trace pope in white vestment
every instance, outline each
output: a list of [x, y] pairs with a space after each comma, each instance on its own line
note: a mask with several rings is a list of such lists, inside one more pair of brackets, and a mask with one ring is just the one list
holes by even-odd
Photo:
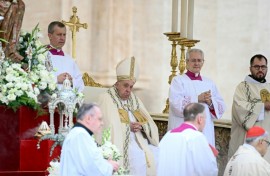
[[[170, 88], [169, 99], [169, 103], [170, 107], [169, 111], [168, 130], [175, 128], [180, 125], [183, 121], [183, 110], [186, 105], [190, 103], [195, 102], [203, 103], [206, 109], [205, 111], [207, 116], [206, 125], [203, 132], [205, 135], [209, 143], [213, 146], [215, 146], [214, 124], [212, 120], [221, 118], [224, 113], [225, 109], [225, 103], [213, 81], [207, 78], [200, 75], [200, 70], [204, 61], [203, 58], [203, 52], [198, 49], [190, 49], [187, 54], [187, 67], [188, 71], [184, 74], [175, 76], [172, 81]], [[198, 97], [202, 94], [210, 94], [209, 101], [205, 100], [204, 102], [200, 102]], [[209, 102], [209, 104], [206, 103]]]
[[[188, 122], [184, 122], [178, 127], [174, 129], [167, 132], [160, 142], [159, 147], [159, 159], [158, 176], [217, 176], [218, 172], [216, 157], [211, 149], [205, 136], [199, 130], [194, 124]], [[198, 115], [194, 114], [193, 117]]]
[[87, 176], [108, 176], [112, 175], [113, 171], [113, 167], [108, 161], [104, 159], [101, 152], [98, 148], [94, 138], [92, 137], [93, 133], [84, 126], [80, 124], [75, 124], [75, 126], [69, 133], [65, 138], [61, 153], [61, 158], [60, 162], [61, 166], [61, 176], [80, 176], [78, 175]]
[[159, 142], [158, 130], [155, 123], [139, 98], [131, 92], [136, 79], [138, 76], [138, 67], [135, 63], [135, 57], [127, 59], [120, 62], [117, 67], [117, 80], [118, 80], [114, 86], [108, 89], [106, 93], [100, 96], [98, 104], [99, 104], [103, 114], [105, 128], [108, 127], [111, 129], [111, 139], [113, 144], [115, 144], [122, 154], [123, 156], [120, 162], [124, 167], [130, 171], [129, 175], [140, 176], [155, 176], [158, 157], [158, 150], [157, 146]]

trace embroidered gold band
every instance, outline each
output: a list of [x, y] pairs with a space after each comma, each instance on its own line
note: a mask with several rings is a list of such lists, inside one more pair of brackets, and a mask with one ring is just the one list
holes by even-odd
[[119, 114], [121, 123], [124, 123], [129, 124], [130, 122], [129, 121], [128, 112], [126, 110], [122, 109], [118, 109]]
[[132, 112], [134, 116], [137, 120], [139, 122], [142, 124], [148, 123], [147, 122], [147, 120], [144, 116], [139, 110], [136, 110]]

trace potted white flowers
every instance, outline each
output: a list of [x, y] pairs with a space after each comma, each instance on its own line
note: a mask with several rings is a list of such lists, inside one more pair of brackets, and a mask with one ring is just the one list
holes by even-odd
[[39, 37], [41, 36], [40, 31], [37, 25], [32, 31], [31, 33], [27, 32], [22, 32], [20, 36], [18, 48], [19, 54], [25, 58], [19, 63], [13, 63], [7, 58], [1, 63], [0, 78], [0, 104], [6, 105], [16, 111], [22, 105], [30, 107], [36, 110], [40, 108], [40, 103], [38, 100], [38, 95], [42, 92], [46, 92], [51, 95], [56, 89], [56, 85], [54, 75], [52, 72], [47, 70], [45, 65], [47, 56], [47, 50], [46, 46], [41, 44]]

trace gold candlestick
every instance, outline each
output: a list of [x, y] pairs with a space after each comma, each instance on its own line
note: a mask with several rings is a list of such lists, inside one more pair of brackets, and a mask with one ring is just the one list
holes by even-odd
[[[177, 54], [176, 49], [177, 43], [176, 38], [179, 38], [180, 37], [180, 33], [178, 32], [167, 32], [169, 33], [165, 33], [163, 34], [167, 36], [169, 41], [172, 41], [171, 59], [170, 64], [172, 68], [171, 73], [171, 75], [169, 77], [168, 83], [171, 84], [171, 82], [174, 76], [176, 76], [176, 71], [177, 73], [176, 69], [178, 64], [177, 58]], [[164, 108], [163, 113], [169, 113], [169, 100], [167, 97], [165, 109]]]
[[182, 47], [180, 47], [181, 53], [181, 55], [179, 64], [178, 68], [181, 76], [183, 74], [186, 67], [185, 60], [185, 47], [184, 43], [188, 41], [186, 38], [179, 38], [177, 39], [178, 43], [176, 43]]
[[183, 74], [186, 67], [185, 60], [185, 49], [184, 44], [180, 44], [181, 48], [180, 51], [181, 49], [181, 56], [178, 68], [179, 68], [180, 75], [182, 75]]

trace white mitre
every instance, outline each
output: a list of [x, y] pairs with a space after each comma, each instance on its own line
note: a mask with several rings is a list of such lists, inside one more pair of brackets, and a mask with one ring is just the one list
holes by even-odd
[[134, 57], [130, 57], [132, 58], [123, 59], [125, 60], [120, 61], [116, 67], [116, 69], [117, 81], [126, 80], [132, 80], [136, 82], [137, 78], [138, 80], [139, 72], [139, 68], [137, 63]]

